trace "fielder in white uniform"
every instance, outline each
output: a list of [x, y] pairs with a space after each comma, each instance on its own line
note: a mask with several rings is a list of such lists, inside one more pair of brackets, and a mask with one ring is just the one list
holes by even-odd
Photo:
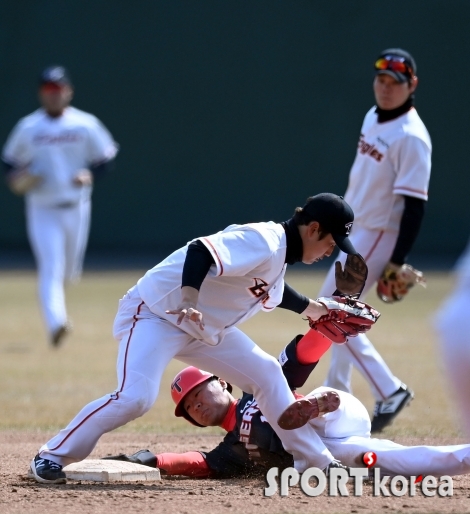
[[93, 178], [106, 172], [117, 153], [117, 146], [108, 131], [95, 116], [70, 106], [73, 91], [69, 76], [62, 66], [55, 66], [44, 69], [40, 78], [39, 97], [42, 107], [19, 121], [11, 133], [3, 149], [2, 160], [5, 166], [7, 182], [14, 186], [26, 176], [31, 181], [24, 191], [28, 238], [37, 263], [39, 297], [43, 315], [51, 343], [56, 348], [70, 329], [66, 311], [64, 287], [65, 282], [75, 281], [80, 278], [90, 225], [91, 201]]
[[447, 379], [451, 385], [454, 396], [454, 403], [456, 410], [462, 418], [462, 425], [466, 435], [470, 438], [470, 328], [468, 318], [468, 307], [470, 303], [470, 240], [465, 251], [459, 260], [456, 267], [456, 283], [452, 292], [440, 308], [436, 320], [436, 328], [439, 336], [441, 351]]
[[[368, 277], [362, 296], [364, 297], [380, 276], [389, 262], [399, 266], [404, 263], [419, 231], [427, 199], [431, 165], [431, 143], [429, 135], [414, 106], [414, 92], [418, 84], [415, 61], [409, 53], [400, 49], [389, 49], [381, 53], [375, 64], [376, 74], [373, 85], [377, 106], [369, 110], [362, 125], [357, 154], [351, 170], [345, 199], [352, 207], [355, 213], [355, 220], [351, 238], [358, 252], [365, 258], [368, 268]], [[393, 374], [366, 335], [361, 334], [342, 345], [335, 345], [332, 349], [332, 359], [325, 385], [351, 393], [351, 374], [353, 364], [368, 382], [376, 399], [376, 403], [372, 425], [372, 432], [379, 431], [391, 423], [400, 410], [412, 400], [414, 394]], [[320, 292], [320, 296], [334, 287], [334, 265], [330, 270]], [[343, 262], [346, 256], [340, 253], [339, 260]]]
[[102, 435], [123, 425], [147, 412], [157, 399], [162, 374], [172, 357], [197, 367], [203, 367], [255, 395], [265, 415], [288, 450], [293, 455], [297, 469], [301, 472], [310, 466], [326, 467], [335, 459], [309, 425], [289, 432], [279, 428], [276, 422], [281, 413], [295, 401], [277, 360], [262, 350], [236, 326], [262, 310], [269, 312], [278, 305], [316, 320], [327, 312], [324, 306], [297, 293], [284, 282], [286, 265], [301, 261], [309, 265], [332, 253], [336, 244], [347, 253], [356, 253], [347, 236], [355, 215], [342, 197], [326, 193], [309, 198], [303, 208], [298, 208], [291, 219], [283, 223], [272, 222], [230, 226], [218, 233], [197, 239], [172, 254], [152, 269], [121, 299], [114, 325], [114, 336], [120, 343], [117, 364], [118, 385], [116, 390], [89, 404], [62, 430], [42, 447], [31, 463], [31, 471], [38, 482], [53, 483], [66, 482], [62, 466], [86, 458]]

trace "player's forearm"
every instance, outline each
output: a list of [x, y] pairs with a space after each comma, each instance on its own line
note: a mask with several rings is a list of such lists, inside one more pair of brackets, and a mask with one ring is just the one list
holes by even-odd
[[182, 287], [189, 286], [197, 290], [199, 290], [212, 264], [215, 263], [211, 254], [204, 244], [199, 241], [195, 241], [189, 245], [184, 263], [182, 275]]
[[199, 291], [196, 289], [192, 287], [188, 286], [183, 286], [181, 289], [181, 303], [188, 306], [192, 306], [194, 309], [196, 306], [198, 301]]
[[89, 169], [95, 179], [99, 177], [101, 177], [107, 174], [113, 170], [115, 162], [114, 158], [107, 161], [96, 163], [93, 164], [89, 166]]
[[156, 455], [157, 461], [157, 467], [162, 470], [168, 475], [182, 475], [195, 478], [206, 478], [212, 475], [212, 473], [205, 459], [201, 453], [196, 451], [190, 451], [192, 452], [178, 453], [164, 453]]
[[403, 215], [401, 220], [398, 238], [390, 260], [393, 263], [400, 266], [406, 262], [406, 259], [418, 235], [424, 215], [425, 201], [421, 199], [407, 196], [404, 196], [405, 204]]
[[6, 175], [10, 174], [11, 173], [17, 169], [18, 167], [6, 161], [3, 160], [1, 161], [3, 169]]
[[322, 316], [328, 314], [328, 309], [322, 304], [314, 300], [309, 299], [309, 303], [307, 307], [301, 314], [306, 317], [310, 318], [312, 320], [316, 320]]
[[282, 300], [278, 307], [293, 311], [299, 314], [305, 311], [309, 304], [309, 299], [305, 296], [299, 293], [286, 283], [284, 283], [284, 290]]

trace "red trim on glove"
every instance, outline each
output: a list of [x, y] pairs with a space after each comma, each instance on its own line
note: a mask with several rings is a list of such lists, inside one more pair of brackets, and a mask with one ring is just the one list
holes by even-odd
[[316, 330], [310, 329], [296, 345], [296, 355], [299, 363], [304, 365], [308, 364], [312, 364], [320, 360], [320, 359], [326, 352], [330, 348], [332, 341]]
[[157, 467], [162, 469], [169, 475], [182, 475], [190, 477], [203, 478], [209, 477], [212, 473], [203, 455], [199, 452], [195, 451], [180, 453], [167, 453], [157, 454]]

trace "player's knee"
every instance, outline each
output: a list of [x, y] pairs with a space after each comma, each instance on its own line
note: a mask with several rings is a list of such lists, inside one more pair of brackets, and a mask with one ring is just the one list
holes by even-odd
[[155, 387], [155, 383], [142, 375], [138, 375], [134, 373], [129, 376], [128, 378], [131, 385], [126, 387], [121, 391], [115, 395], [121, 409], [126, 412], [126, 416], [130, 416], [130, 419], [134, 419], [143, 415], [152, 407], [158, 395], [158, 387]]
[[123, 392], [124, 393], [114, 394], [117, 396], [116, 400], [119, 409], [128, 421], [135, 419], [145, 414], [150, 408], [152, 404], [149, 400], [148, 395], [144, 394], [136, 395], [135, 396], [128, 393], [127, 394]]
[[281, 365], [276, 358], [270, 356], [263, 362], [263, 373], [259, 375], [259, 379], [265, 379], [269, 383], [273, 383], [279, 378], [283, 379], [284, 377]]

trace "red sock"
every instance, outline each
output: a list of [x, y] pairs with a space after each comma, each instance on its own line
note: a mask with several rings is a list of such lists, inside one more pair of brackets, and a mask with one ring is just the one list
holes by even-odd
[[313, 329], [310, 329], [297, 344], [296, 349], [296, 355], [299, 363], [304, 365], [311, 364], [320, 360], [320, 359], [330, 347], [332, 343], [332, 341], [319, 332]]

